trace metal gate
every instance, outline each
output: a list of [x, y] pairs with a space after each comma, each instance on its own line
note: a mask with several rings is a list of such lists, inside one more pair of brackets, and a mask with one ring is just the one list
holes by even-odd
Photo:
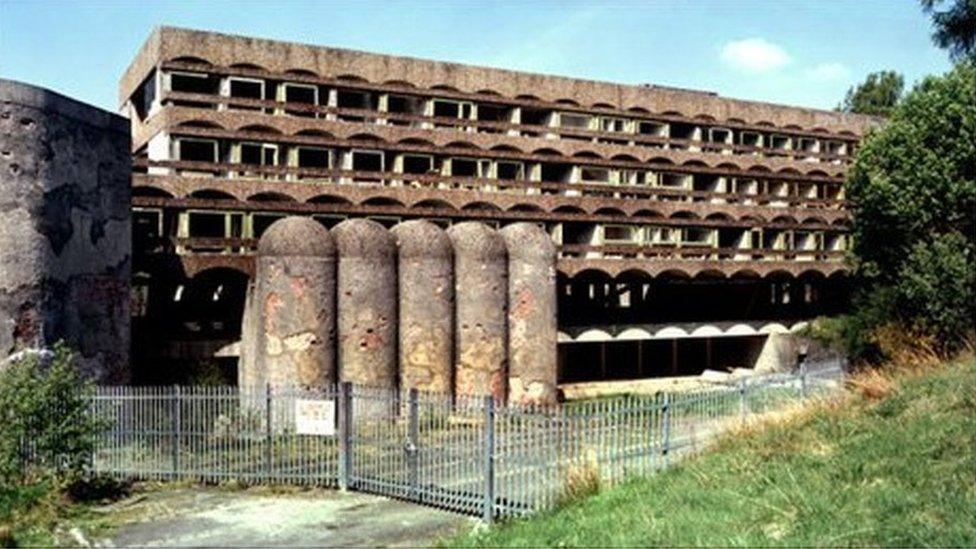
[[494, 514], [491, 464], [493, 460], [490, 437], [494, 406], [490, 398], [457, 397], [452, 399], [411, 390], [407, 393], [343, 385], [341, 389], [339, 421], [341, 441], [340, 486], [412, 501], [468, 514]]

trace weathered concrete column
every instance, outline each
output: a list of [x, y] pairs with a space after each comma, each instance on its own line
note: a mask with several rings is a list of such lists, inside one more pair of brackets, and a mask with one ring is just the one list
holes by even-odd
[[[325, 228], [310, 218], [289, 217], [272, 223], [259, 242], [255, 281], [255, 298], [248, 308], [251, 318], [245, 322], [244, 338], [256, 334], [260, 342], [254, 359], [241, 359], [242, 367], [255, 367], [257, 372], [240, 372], [241, 380], [254, 383], [265, 382], [273, 387], [296, 386], [307, 387], [324, 387], [336, 382], [335, 349], [335, 272], [336, 254], [333, 239]], [[241, 351], [251, 349], [251, 343], [242, 340]]]
[[466, 222], [452, 226], [447, 232], [454, 246], [455, 294], [456, 305], [455, 312], [455, 390], [457, 394], [491, 394], [501, 401], [506, 397], [506, 348], [507, 258], [504, 240], [496, 231], [479, 222]]
[[242, 388], [254, 388], [263, 387], [266, 383], [264, 368], [258, 366], [258, 360], [259, 350], [263, 343], [261, 330], [263, 322], [258, 315], [260, 308], [255, 306], [256, 281], [252, 279], [248, 283], [245, 295], [244, 307], [241, 326], [241, 337], [239, 345], [238, 372], [238, 386]]
[[388, 230], [378, 223], [364, 219], [348, 219], [332, 229], [338, 253], [338, 355], [340, 380], [368, 386], [390, 388], [395, 387], [397, 382], [397, 342], [396, 338], [397, 310], [396, 250], [393, 237]]
[[397, 244], [398, 263], [399, 313], [399, 363], [401, 388], [450, 393], [453, 388], [454, 299], [453, 250], [450, 239], [441, 228], [428, 221], [414, 220], [402, 223], [391, 229]]
[[551, 404], [557, 401], [557, 343], [556, 248], [548, 234], [540, 227], [531, 223], [515, 223], [500, 230], [508, 251], [508, 385], [510, 402], [525, 404]]

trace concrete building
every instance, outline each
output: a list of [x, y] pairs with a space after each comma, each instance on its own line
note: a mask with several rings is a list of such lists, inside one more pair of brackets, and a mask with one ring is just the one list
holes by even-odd
[[786, 336], [812, 317], [842, 311], [846, 298], [844, 254], [849, 242], [842, 178], [858, 141], [877, 121], [861, 116], [725, 98], [712, 93], [647, 85], [634, 86], [548, 76], [163, 27], [154, 31], [121, 79], [119, 101], [132, 123], [134, 245], [133, 295], [134, 357], [139, 381], [173, 381], [189, 363], [214, 360], [233, 370], [240, 347], [241, 318], [257, 240], [272, 222], [289, 215], [309, 216], [329, 229], [349, 218], [367, 217], [388, 227], [419, 217], [444, 227], [473, 219], [500, 228], [515, 222], [532, 222], [546, 229], [557, 249], [559, 383], [694, 374], [706, 369], [780, 367], [794, 358]]
[[92, 107], [51, 91], [10, 80], [0, 79], [0, 213], [3, 221], [0, 225], [0, 360], [21, 349], [47, 347], [62, 339], [76, 351], [80, 369], [102, 383], [123, 383], [129, 380], [129, 287], [131, 260], [130, 189], [131, 166], [129, 122], [120, 116]]

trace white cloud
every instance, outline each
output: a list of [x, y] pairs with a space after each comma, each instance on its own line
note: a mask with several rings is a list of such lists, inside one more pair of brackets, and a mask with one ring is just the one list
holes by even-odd
[[761, 38], [750, 38], [728, 42], [722, 47], [720, 55], [722, 61], [733, 68], [752, 73], [762, 73], [776, 70], [790, 63], [791, 58], [784, 49]]
[[833, 81], [846, 79], [851, 73], [850, 69], [843, 64], [838, 62], [825, 62], [817, 65], [807, 70], [806, 75], [810, 80]]

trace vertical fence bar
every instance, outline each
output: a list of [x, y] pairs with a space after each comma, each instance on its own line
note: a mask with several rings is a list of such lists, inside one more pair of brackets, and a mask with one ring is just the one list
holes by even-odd
[[181, 466], [180, 459], [180, 451], [182, 423], [181, 412], [181, 388], [178, 384], [173, 387], [171, 426], [172, 428], [172, 474], [173, 478], [179, 478]]
[[352, 422], [352, 394], [350, 382], [342, 382], [339, 387], [339, 473], [338, 483], [341, 490], [345, 491], [350, 488], [352, 461], [352, 434], [351, 430]]
[[265, 420], [264, 447], [265, 445], [264, 460], [264, 465], [265, 477], [268, 478], [271, 476], [272, 466], [272, 389], [270, 384], [266, 384], [265, 389], [265, 403], [264, 410]]
[[664, 460], [664, 467], [667, 468], [670, 463], [670, 445], [671, 423], [671, 398], [669, 392], [664, 392], [664, 401], [662, 405], [662, 442], [662, 453]]
[[740, 411], [741, 421], [742, 425], [745, 425], [748, 408], [746, 397], [747, 386], [745, 378], [741, 378], [739, 384], [740, 406]]
[[409, 416], [409, 429], [407, 446], [409, 474], [409, 482], [411, 498], [415, 500], [418, 498], [419, 490], [419, 435], [420, 431], [419, 420], [419, 413], [418, 390], [415, 388], [411, 388], [408, 394]]
[[799, 364], [800, 398], [804, 400], [807, 398], [806, 369], [806, 360], [801, 360]]
[[483, 457], [484, 479], [484, 500], [483, 519], [487, 522], [492, 522], [494, 517], [495, 497], [494, 493], [495, 485], [494, 457], [495, 437], [494, 427], [495, 419], [494, 399], [491, 395], [484, 398], [484, 453]]

